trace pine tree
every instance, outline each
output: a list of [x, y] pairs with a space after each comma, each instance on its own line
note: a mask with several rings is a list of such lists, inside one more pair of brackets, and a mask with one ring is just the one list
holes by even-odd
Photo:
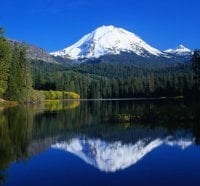
[[9, 43], [4, 37], [4, 32], [2, 28], [0, 28], [0, 97], [2, 97], [2, 96], [5, 91], [7, 87], [7, 83], [9, 72], [10, 63], [11, 57], [11, 48]]
[[200, 50], [195, 50], [192, 58], [192, 64], [193, 70], [195, 74], [195, 80], [197, 84], [198, 88], [200, 85]]
[[6, 98], [10, 100], [16, 101], [19, 100], [20, 95], [20, 91], [21, 87], [19, 86], [21, 78], [20, 77], [19, 70], [20, 72], [19, 57], [19, 47], [16, 45], [14, 45], [13, 50], [11, 62], [10, 74], [8, 80], [8, 87], [6, 93]]
[[19, 74], [20, 72], [21, 86], [21, 97], [20, 101], [25, 102], [30, 102], [31, 100], [30, 101], [32, 90], [32, 80], [31, 73], [30, 62], [26, 57], [26, 48], [25, 44], [22, 44], [20, 47], [20, 52], [19, 59], [20, 69]]
[[24, 44], [20, 45], [21, 46], [15, 45], [14, 47], [12, 57], [12, 64], [10, 69], [10, 73], [8, 81], [8, 88], [6, 94], [8, 99], [20, 102], [26, 102], [26, 103], [31, 101], [32, 87], [32, 79], [31, 74], [30, 63], [26, 58], [26, 49]]

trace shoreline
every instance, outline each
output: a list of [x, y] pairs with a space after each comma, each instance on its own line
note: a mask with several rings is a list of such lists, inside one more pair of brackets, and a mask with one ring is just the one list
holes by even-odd
[[14, 101], [10, 101], [2, 99], [0, 99], [0, 108], [11, 107], [13, 107], [18, 105], [18, 103]]
[[147, 97], [141, 98], [102, 98], [86, 99], [68, 99], [52, 100], [46, 100], [43, 102], [54, 101], [73, 101], [77, 100], [82, 101], [152, 101], [167, 100], [182, 100], [185, 98], [181, 96], [176, 96], [178, 97], [166, 97], [150, 98], [145, 98]]
[[[88, 99], [65, 99], [49, 100], [44, 100], [44, 104], [45, 102], [62, 101], [159, 101], [176, 100], [182, 100], [185, 98], [181, 96], [176, 96], [178, 97], [166, 97], [150, 98], [145, 98], [147, 97], [141, 98], [104, 98]], [[0, 99], [0, 108], [11, 107], [19, 105], [19, 103], [14, 101], [11, 101]], [[34, 105], [34, 104], [35, 103], [31, 104]]]

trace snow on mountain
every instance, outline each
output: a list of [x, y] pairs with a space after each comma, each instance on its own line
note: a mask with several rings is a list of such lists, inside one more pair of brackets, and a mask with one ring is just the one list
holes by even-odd
[[75, 155], [83, 160], [87, 163], [93, 166], [102, 171], [109, 172], [115, 172], [126, 168], [137, 163], [140, 160], [146, 155], [154, 149], [157, 148], [163, 144], [171, 146], [178, 146], [182, 149], [189, 147], [193, 143], [193, 139], [186, 139], [182, 138], [179, 140], [175, 140], [170, 136], [164, 139], [158, 138], [150, 141], [149, 139], [142, 139], [138, 141], [134, 144], [123, 144], [119, 141], [114, 142], [110, 142], [103, 141], [99, 139], [86, 139], [74, 138], [69, 141], [64, 141], [53, 145], [50, 147], [57, 149], [63, 150], [71, 153]]
[[120, 54], [120, 52], [132, 52], [138, 55], [138, 56], [147, 57], [150, 55], [159, 56], [163, 54], [161, 51], [152, 47], [135, 34], [121, 28], [119, 28], [112, 26], [103, 26], [98, 28], [92, 32], [88, 34], [83, 37], [77, 42], [71, 46], [55, 52], [50, 53], [51, 55], [64, 57], [74, 59], [82, 59], [97, 58], [104, 55], [111, 54]]
[[192, 53], [192, 51], [181, 44], [182, 45], [180, 45], [175, 49], [169, 49], [164, 51], [165, 53], [177, 55], [183, 56], [186, 55], [191, 55]]
[[173, 147], [173, 146], [177, 146], [184, 150], [185, 149], [191, 145], [192, 145], [193, 141], [182, 139], [177, 140], [179, 141], [166, 141], [166, 144]]

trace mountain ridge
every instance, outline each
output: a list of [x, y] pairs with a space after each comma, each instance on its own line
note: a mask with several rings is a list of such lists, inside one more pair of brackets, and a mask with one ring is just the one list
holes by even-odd
[[79, 41], [72, 45], [68, 47], [61, 50], [55, 52], [51, 52], [50, 54], [56, 56], [68, 57], [72, 59], [91, 58], [96, 58], [109, 54], [120, 54], [120, 52], [133, 52], [139, 56], [147, 55], [148, 54], [158, 56], [162, 54], [162, 52], [161, 51], [157, 49], [152, 47], [135, 34], [128, 31], [122, 28], [118, 28], [111, 25], [107, 26], [103, 26], [99, 27], [90, 33], [83, 36]]
[[[99, 27], [90, 33], [84, 36], [77, 42], [69, 47], [63, 49], [53, 53], [49, 53], [42, 48], [36, 46], [31, 44], [26, 44], [27, 48], [27, 57], [32, 60], [69, 65], [72, 66], [83, 62], [96, 63], [106, 62], [107, 63], [116, 63], [126, 65], [133, 65], [144, 68], [149, 68], [166, 67], [180, 63], [190, 62], [192, 55], [192, 50], [189, 49], [182, 45], [180, 45], [174, 49], [170, 49], [162, 51], [155, 48], [151, 46], [135, 34], [128, 31], [122, 28], [118, 28], [111, 25], [109, 26], [103, 26]], [[24, 42], [8, 39], [9, 42], [13, 45], [15, 43], [20, 44]]]
[[32, 44], [28, 44], [24, 42], [12, 39], [8, 39], [9, 43], [10, 41], [11, 46], [18, 45], [22, 45], [24, 43], [26, 47], [27, 57], [28, 59], [35, 60], [39, 60], [44, 61], [50, 63], [57, 63], [57, 62], [54, 57], [55, 56], [50, 55], [46, 50], [45, 52], [45, 49], [38, 47]]
[[79, 40], [74, 44], [61, 50], [56, 51], [49, 54], [55, 56], [59, 56], [63, 58], [68, 58], [79, 62], [83, 62], [89, 60], [93, 60], [101, 58], [105, 56], [113, 56], [111, 55], [119, 56], [123, 53], [131, 54], [133, 58], [140, 58], [140, 61], [153, 58], [155, 62], [159, 58], [163, 61], [187, 61], [192, 56], [192, 51], [182, 45], [175, 49], [170, 49], [162, 51], [151, 46], [137, 35], [122, 28], [118, 28], [111, 25], [107, 26], [103, 26], [99, 27], [90, 33], [85, 35]]
[[149, 153], [162, 145], [167, 145], [171, 147], [176, 146], [183, 150], [193, 144], [194, 139], [189, 138], [185, 138], [175, 139], [171, 136], [168, 136], [164, 138], [146, 139], [148, 138], [140, 139], [134, 143], [129, 143], [127, 144], [120, 141], [109, 142], [98, 139], [89, 139], [73, 138], [69, 141], [65, 141], [54, 143], [51, 147], [58, 150], [62, 150], [73, 154], [81, 159], [87, 163], [95, 167], [101, 171], [108, 172], [115, 172], [129, 167], [134, 165], [145, 157]]
[[180, 44], [179, 46], [174, 49], [168, 49], [164, 51], [165, 53], [172, 54], [181, 55], [179, 56], [183, 55], [183, 56], [187, 55], [191, 55], [192, 53], [192, 49], [191, 51], [188, 47], [187, 49], [183, 44]]

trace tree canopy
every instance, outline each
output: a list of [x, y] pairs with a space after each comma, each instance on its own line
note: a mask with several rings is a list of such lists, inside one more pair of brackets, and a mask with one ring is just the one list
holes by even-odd
[[21, 102], [29, 102], [31, 97], [32, 91], [32, 80], [30, 64], [29, 60], [27, 60], [26, 55], [26, 49], [25, 44], [14, 44], [14, 46], [11, 46], [11, 43], [4, 37], [4, 33], [3, 28], [0, 28], [0, 98], [2, 97], [6, 97], [6, 99]]
[[194, 78], [195, 77], [196, 82], [199, 87], [200, 85], [200, 50], [195, 50], [192, 58], [192, 66], [195, 74]]

